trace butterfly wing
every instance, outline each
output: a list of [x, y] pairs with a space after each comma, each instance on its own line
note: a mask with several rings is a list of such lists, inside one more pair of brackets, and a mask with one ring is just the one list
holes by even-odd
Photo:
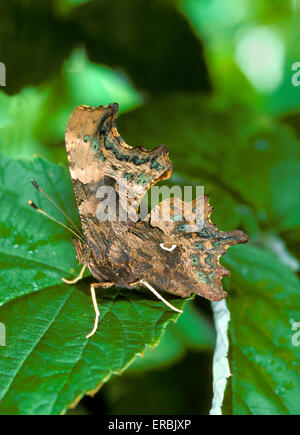
[[[117, 131], [116, 126], [116, 119], [118, 111], [118, 104], [114, 103], [107, 106], [100, 106], [95, 108], [87, 106], [79, 106], [73, 112], [68, 123], [66, 133], [66, 147], [69, 161], [69, 165], [82, 225], [83, 233], [94, 253], [96, 258], [100, 259], [106, 255], [116, 232], [122, 234], [128, 226], [134, 225], [137, 217], [137, 210], [141, 200], [145, 193], [155, 182], [170, 177], [172, 170], [172, 164], [169, 159], [167, 147], [161, 146], [149, 151], [142, 147], [133, 148], [125, 143]], [[99, 205], [98, 190], [104, 186], [111, 186], [116, 194], [117, 210], [126, 210], [130, 219], [121, 223], [101, 220], [97, 219], [97, 210]], [[120, 180], [126, 181], [127, 185], [126, 195], [120, 195]]]
[[[141, 200], [149, 188], [158, 181], [169, 178], [172, 172], [172, 164], [166, 146], [161, 146], [149, 151], [142, 147], [133, 148], [125, 143], [116, 129], [117, 104], [94, 108], [86, 106], [77, 107], [72, 114], [67, 127], [66, 142], [70, 169], [83, 229], [83, 233], [93, 254], [88, 262], [92, 274], [99, 280], [108, 279], [120, 286], [127, 287], [143, 279], [159, 290], [184, 297], [194, 293], [212, 300], [220, 300], [226, 296], [220, 280], [230, 273], [219, 264], [219, 259], [229, 246], [247, 241], [247, 237], [242, 231], [221, 232], [210, 220], [211, 208], [205, 196], [203, 209], [195, 213], [198, 202], [185, 203], [177, 198], [166, 199], [157, 205], [145, 220], [137, 221], [137, 213]], [[99, 204], [98, 189], [109, 185], [116, 194], [117, 210], [126, 210], [130, 219], [122, 221], [118, 215], [116, 220], [106, 221], [97, 219], [97, 209]], [[126, 180], [127, 188], [125, 196], [120, 183]], [[171, 213], [170, 219], [160, 219], [161, 214], [166, 217], [166, 213]]]
[[[130, 266], [140, 278], [145, 280], [158, 290], [162, 290], [171, 294], [187, 297], [193, 293], [214, 301], [222, 300], [228, 294], [223, 290], [221, 281], [223, 276], [230, 275], [229, 271], [219, 264], [219, 259], [225, 252], [227, 248], [235, 244], [244, 243], [249, 239], [242, 231], [221, 232], [210, 220], [212, 208], [209, 204], [209, 199], [205, 195], [203, 211], [195, 213], [197, 201], [186, 204], [177, 198], [166, 199], [153, 209], [147, 220], [136, 225], [134, 229], [130, 230], [127, 236], [127, 242], [132, 248], [129, 252], [128, 260]], [[166, 220], [156, 218], [166, 216], [171, 209], [171, 219]]]

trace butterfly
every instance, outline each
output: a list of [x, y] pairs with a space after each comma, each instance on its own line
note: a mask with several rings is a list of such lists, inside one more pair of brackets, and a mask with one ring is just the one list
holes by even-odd
[[[211, 301], [221, 301], [227, 294], [222, 287], [222, 278], [230, 274], [228, 270], [219, 264], [219, 259], [229, 246], [248, 241], [247, 235], [240, 231], [221, 232], [210, 220], [212, 210], [207, 195], [203, 200], [203, 206], [200, 214], [201, 226], [195, 214], [198, 204], [198, 198], [187, 203], [177, 197], [167, 198], [162, 201], [142, 220], [139, 216], [139, 209], [143, 198], [151, 187], [159, 181], [170, 178], [173, 168], [167, 147], [162, 145], [150, 150], [143, 147], [132, 147], [126, 144], [115, 127], [119, 107], [117, 102], [106, 106], [90, 107], [85, 105], [76, 107], [69, 120], [66, 131], [66, 146], [70, 171], [81, 221], [82, 233], [76, 226], [72, 232], [76, 237], [72, 239], [78, 260], [83, 265], [79, 276], [73, 280], [62, 279], [69, 284], [74, 284], [82, 278], [87, 267], [97, 282], [91, 285], [91, 295], [95, 312], [94, 326], [87, 338], [91, 337], [97, 331], [100, 313], [97, 302], [95, 289], [115, 286], [130, 289], [147, 288], [173, 310], [181, 312], [166, 300], [159, 292], [164, 292], [185, 298], [193, 294], [200, 295]], [[116, 205], [114, 219], [99, 219], [99, 203], [101, 203], [101, 189], [109, 188], [113, 192]], [[158, 218], [168, 211], [169, 219]], [[34, 180], [34, 186], [47, 196]], [[122, 190], [126, 180], [126, 195]], [[128, 219], [123, 219], [125, 209]], [[39, 211], [46, 214], [30, 202]]]

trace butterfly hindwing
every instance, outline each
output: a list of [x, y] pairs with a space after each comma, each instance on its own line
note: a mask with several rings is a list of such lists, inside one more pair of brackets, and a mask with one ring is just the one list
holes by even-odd
[[[245, 243], [249, 238], [241, 231], [222, 232], [210, 221], [210, 216], [213, 209], [209, 204], [209, 198], [204, 195], [204, 202], [195, 200], [186, 204], [177, 197], [166, 199], [156, 206], [148, 217], [151, 227], [161, 229], [161, 240], [160, 247], [164, 252], [164, 258], [177, 257], [176, 270], [180, 271], [181, 277], [177, 276], [176, 271], [163, 271], [163, 275], [169, 276], [168, 286], [165, 282], [164, 290], [187, 297], [192, 293], [200, 295], [210, 300], [220, 300], [227, 296], [223, 290], [221, 281], [223, 277], [230, 274], [228, 270], [219, 264], [219, 259], [225, 252], [228, 247], [238, 243]], [[170, 219], [164, 219], [170, 212]], [[148, 279], [154, 284], [153, 277]], [[162, 263], [167, 265], [167, 260]], [[162, 242], [165, 249], [161, 247]], [[167, 248], [172, 249], [170, 252]]]

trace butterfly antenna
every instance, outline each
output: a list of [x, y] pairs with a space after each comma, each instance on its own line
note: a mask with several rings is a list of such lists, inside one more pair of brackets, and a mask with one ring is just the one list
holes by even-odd
[[80, 235], [78, 234], [72, 229], [55, 218], [51, 216], [47, 213], [38, 207], [30, 200], [28, 201], [28, 205], [32, 207], [38, 212], [43, 215], [47, 217], [51, 220], [57, 223], [63, 227], [68, 230], [72, 233], [83, 242], [86, 243], [87, 243], [85, 239]]
[[83, 237], [82, 233], [76, 225], [64, 211], [46, 194], [34, 179], [32, 179], [30, 180], [33, 186], [42, 194], [58, 209], [66, 218], [74, 227], [81, 236]]

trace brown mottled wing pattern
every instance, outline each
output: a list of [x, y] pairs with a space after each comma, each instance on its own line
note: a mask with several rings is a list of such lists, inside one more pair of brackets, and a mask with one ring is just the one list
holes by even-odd
[[[112, 186], [118, 195], [120, 179], [126, 179], [128, 187], [127, 207], [130, 217], [136, 217], [136, 211], [143, 196], [153, 183], [169, 177], [172, 171], [172, 164], [168, 157], [168, 149], [163, 145], [149, 151], [142, 147], [133, 148], [125, 143], [117, 131], [115, 125], [118, 109], [117, 103], [106, 106], [100, 106], [96, 108], [85, 106], [80, 106], [75, 109], [68, 122], [66, 133], [66, 147], [69, 161], [69, 165], [82, 225], [83, 232], [89, 246], [85, 254], [85, 262], [89, 267], [93, 275], [100, 280], [116, 280], [119, 274], [126, 276], [121, 279], [123, 285], [127, 285], [127, 273], [120, 271], [118, 264], [110, 262], [108, 254], [114, 240], [123, 237], [128, 225], [133, 225], [133, 221], [125, 222], [102, 222], [97, 219], [96, 212], [99, 201], [96, 196], [98, 188], [102, 186]], [[110, 273], [101, 273], [106, 269], [110, 270]]]
[[[222, 232], [210, 221], [211, 208], [207, 196], [204, 201], [204, 209], [200, 218], [204, 223], [203, 227], [198, 224], [192, 212], [196, 206], [196, 202], [185, 203], [190, 212], [183, 215], [183, 202], [175, 198], [162, 201], [145, 220], [135, 222], [135, 219], [125, 222], [102, 222], [97, 219], [96, 214], [98, 202], [96, 195], [97, 189], [104, 185], [112, 186], [117, 194], [121, 207], [124, 205], [119, 196], [120, 180], [126, 179], [128, 184], [127, 204], [130, 217], [136, 218], [140, 202], [147, 190], [159, 180], [169, 178], [172, 172], [172, 164], [166, 146], [161, 146], [149, 151], [141, 147], [132, 148], [123, 141], [116, 129], [117, 104], [95, 108], [84, 106], [77, 107], [71, 116], [67, 129], [66, 142], [70, 168], [84, 233], [87, 243], [81, 256], [93, 275], [100, 281], [110, 281], [120, 286], [129, 287], [138, 287], [139, 280], [144, 279], [158, 290], [185, 297], [193, 293], [203, 296], [211, 300], [220, 300], [227, 295], [222, 289], [221, 278], [230, 273], [219, 264], [219, 258], [230, 245], [246, 242], [247, 237], [242, 231]], [[171, 219], [166, 221], [153, 218], [166, 210], [171, 210]], [[168, 248], [177, 245], [171, 252], [161, 247]]]
[[[149, 249], [149, 241], [145, 244], [143, 253], [153, 252], [153, 256], [146, 270], [140, 271], [145, 279], [156, 288], [160, 288], [167, 292], [185, 297], [193, 293], [203, 296], [208, 299], [215, 301], [223, 299], [227, 294], [223, 291], [221, 281], [223, 276], [230, 275], [229, 271], [219, 264], [219, 259], [229, 246], [239, 243], [243, 243], [248, 240], [247, 236], [241, 231], [221, 232], [210, 220], [212, 208], [209, 204], [209, 198], [205, 196], [203, 209], [204, 215], [198, 211], [195, 221], [196, 200], [190, 203], [184, 203], [177, 198], [166, 199], [157, 206], [148, 217], [148, 222], [150, 229], [160, 230], [159, 241], [165, 248], [177, 247], [172, 252], [162, 249], [152, 246], [153, 251]], [[171, 210], [171, 219], [167, 221], [155, 219], [157, 211], [162, 216], [166, 216], [167, 210]], [[139, 253], [132, 253], [132, 262], [139, 262]], [[189, 208], [195, 212], [189, 214]], [[197, 221], [203, 222], [203, 225], [197, 224]], [[152, 263], [156, 267], [151, 267]]]

